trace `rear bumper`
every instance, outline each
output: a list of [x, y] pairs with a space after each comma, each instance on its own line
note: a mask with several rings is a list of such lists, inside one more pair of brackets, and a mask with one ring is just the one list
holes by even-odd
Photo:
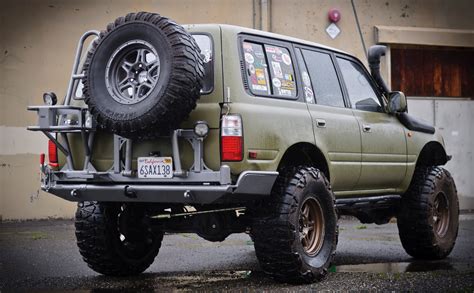
[[167, 203], [202, 204], [221, 203], [243, 203], [259, 199], [261, 197], [268, 196], [278, 175], [278, 172], [250, 171], [246, 171], [241, 174], [235, 184], [213, 185], [193, 184], [188, 186], [184, 183], [178, 184], [160, 184], [155, 181], [148, 183], [142, 182], [105, 184], [107, 183], [89, 183], [69, 181], [58, 181], [52, 182], [47, 186], [42, 184], [42, 189], [61, 198], [71, 201], [75, 201], [134, 202]]

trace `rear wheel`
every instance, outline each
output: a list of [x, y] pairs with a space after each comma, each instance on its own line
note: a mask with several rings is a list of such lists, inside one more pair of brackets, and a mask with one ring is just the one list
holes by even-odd
[[407, 253], [416, 258], [429, 259], [442, 259], [449, 255], [453, 248], [458, 234], [459, 218], [459, 206], [455, 184], [453, 179], [448, 171], [442, 168], [441, 167], [423, 167], [416, 170], [410, 187], [406, 194], [402, 197], [401, 208], [397, 220], [400, 238], [403, 246]]
[[272, 192], [271, 199], [257, 213], [255, 223], [252, 228], [256, 254], [262, 268], [267, 274], [280, 281], [296, 283], [307, 283], [321, 280], [326, 274], [335, 253], [338, 233], [336, 212], [334, 206], [334, 197], [329, 184], [323, 173], [313, 167], [299, 167], [281, 172]]
[[163, 232], [151, 230], [145, 220], [145, 210], [140, 206], [132, 204], [85, 202], [84, 202], [78, 204], [75, 223], [77, 243], [81, 254], [84, 260], [90, 268], [99, 273], [106, 275], [116, 276], [135, 275], [143, 272], [151, 265], [159, 251], [163, 237]]

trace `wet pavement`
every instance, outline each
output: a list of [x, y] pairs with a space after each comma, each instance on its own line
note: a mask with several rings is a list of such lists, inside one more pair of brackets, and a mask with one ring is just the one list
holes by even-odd
[[0, 223], [0, 291], [4, 292], [33, 289], [51, 291], [95, 292], [106, 290], [151, 291], [237, 290], [260, 291], [274, 290], [280, 291], [335, 290], [384, 290], [444, 291], [449, 290], [474, 292], [474, 217], [468, 215], [460, 224], [458, 240], [452, 253], [447, 259], [438, 261], [416, 261], [405, 253], [399, 241], [397, 228], [395, 222], [382, 226], [372, 225], [364, 225], [359, 222], [345, 219], [340, 221], [340, 237], [334, 265], [326, 279], [319, 283], [298, 286], [278, 283], [266, 277], [260, 270], [250, 238], [247, 234], [234, 234], [223, 242], [217, 243], [208, 242], [193, 234], [166, 235], [161, 250], [152, 266], [141, 276], [130, 278], [116, 278], [100, 276], [89, 269], [80, 257], [75, 242], [73, 221], [43, 221], [16, 223]]

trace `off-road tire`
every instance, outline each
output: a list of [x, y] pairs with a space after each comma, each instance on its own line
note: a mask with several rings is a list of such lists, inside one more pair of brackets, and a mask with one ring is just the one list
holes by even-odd
[[[338, 235], [337, 215], [334, 205], [335, 199], [329, 182], [321, 171], [312, 167], [296, 167], [286, 169], [281, 172], [273, 188], [271, 196], [256, 212], [256, 218], [252, 228], [252, 232], [256, 254], [263, 271], [278, 281], [293, 283], [309, 283], [321, 280], [327, 273], [336, 250]], [[309, 200], [317, 201], [320, 205], [324, 220], [322, 245], [316, 254], [312, 256], [306, 253], [300, 238], [301, 228], [300, 218], [302, 205]]]
[[[114, 203], [82, 202], [78, 204], [75, 223], [77, 244], [81, 255], [90, 268], [101, 274], [112, 276], [126, 276], [139, 274], [146, 270], [153, 262], [160, 248], [163, 237], [163, 233], [154, 231], [143, 231], [148, 235], [152, 242], [137, 241], [137, 243], [145, 243], [143, 249], [138, 248], [134, 250], [125, 250], [120, 235], [122, 232], [118, 229], [120, 220], [117, 215], [122, 211], [120, 204]], [[142, 224], [140, 217], [133, 219], [133, 228]], [[139, 209], [135, 209], [136, 214], [142, 214]]]
[[[442, 259], [449, 255], [453, 248], [458, 234], [459, 218], [459, 206], [456, 187], [453, 179], [450, 173], [446, 170], [440, 167], [433, 166], [431, 167], [421, 167], [417, 168], [408, 191], [402, 197], [400, 210], [397, 221], [400, 239], [403, 246], [406, 252], [413, 257], [423, 259]], [[439, 213], [439, 197], [447, 203], [447, 209], [440, 209], [448, 214]], [[443, 222], [444, 217], [447, 217], [447, 222]]]
[[[177, 128], [181, 122], [187, 118], [189, 114], [196, 106], [196, 102], [200, 96], [204, 72], [203, 61], [198, 45], [190, 34], [186, 32], [184, 28], [173, 21], [156, 13], [139, 12], [128, 14], [124, 17], [120, 17], [108, 25], [106, 30], [101, 32], [99, 38], [94, 41], [83, 66], [85, 72], [83, 94], [91, 112], [98, 123], [98, 127], [125, 137], [144, 139], [151, 138], [161, 135], [169, 135], [170, 130]], [[110, 93], [110, 87], [106, 83], [106, 68], [109, 60], [116, 50], [131, 40], [145, 41], [156, 50], [161, 62], [158, 80], [146, 98], [131, 105], [123, 104], [117, 101]]]

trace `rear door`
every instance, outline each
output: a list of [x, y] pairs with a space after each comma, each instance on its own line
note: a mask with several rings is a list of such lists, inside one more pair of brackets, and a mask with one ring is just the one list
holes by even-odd
[[[231, 33], [226, 35], [224, 27], [223, 32], [224, 88], [228, 90], [225, 95], [229, 94], [230, 100], [229, 114], [238, 114], [242, 117], [244, 144], [244, 159], [240, 162], [224, 162], [230, 166], [233, 173], [238, 174], [249, 169], [256, 170], [276, 170], [285, 152], [293, 145], [297, 143], [314, 143], [313, 130], [311, 126], [311, 119], [301, 91], [299, 87], [298, 68], [292, 44], [288, 42], [267, 37], [242, 34], [238, 36], [239, 46], [235, 46], [235, 39]], [[240, 60], [236, 57], [240, 56]]]
[[394, 115], [390, 115], [384, 112], [382, 105], [382, 97], [377, 91], [370, 77], [362, 64], [356, 60], [345, 56], [337, 56], [337, 62], [342, 78], [344, 81], [346, 94], [349, 100], [353, 112], [359, 123], [362, 143], [362, 161], [361, 176], [355, 188], [359, 190], [386, 190], [387, 193], [397, 188], [405, 177], [407, 157], [405, 131], [403, 126]]
[[340, 82], [338, 78], [334, 64], [334, 60], [331, 52], [308, 47], [302, 47], [296, 50], [303, 83], [303, 91], [312, 120], [313, 130], [316, 144], [322, 151], [328, 155], [331, 183], [334, 191], [350, 191], [355, 187], [360, 175], [361, 165], [361, 141], [358, 122], [350, 108], [347, 108]]

